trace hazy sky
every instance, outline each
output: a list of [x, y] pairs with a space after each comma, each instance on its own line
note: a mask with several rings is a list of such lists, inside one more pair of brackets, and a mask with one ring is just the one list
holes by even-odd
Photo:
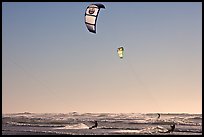
[[[47, 112], [66, 113], [74, 111], [81, 112], [87, 112], [146, 113], [150, 112], [183, 113], [202, 113], [202, 3], [194, 2], [159, 3], [123, 2], [102, 2], [107, 9], [101, 9], [97, 21], [97, 34], [90, 33], [87, 29], [84, 22], [84, 16], [86, 7], [92, 3], [86, 2], [74, 2], [59, 3], [55, 2], [23, 3], [4, 2], [2, 5], [2, 49], [2, 113], [20, 112], [24, 111], [42, 113]], [[123, 46], [125, 50], [124, 58], [122, 61], [117, 54], [117, 47]]]

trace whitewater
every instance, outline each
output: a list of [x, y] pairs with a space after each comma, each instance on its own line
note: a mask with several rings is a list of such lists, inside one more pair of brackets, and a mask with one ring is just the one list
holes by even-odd
[[[25, 112], [23, 113], [18, 113], [2, 114], [2, 135], [202, 135], [202, 114], [174, 113], [160, 113], [160, 119], [157, 113], [80, 113], [76, 112], [64, 113], [33, 113]], [[170, 128], [171, 124], [175, 124], [175, 130], [170, 133], [166, 133]], [[98, 123], [98, 127], [93, 129], [89, 129], [89, 127], [93, 126], [95, 119]]]

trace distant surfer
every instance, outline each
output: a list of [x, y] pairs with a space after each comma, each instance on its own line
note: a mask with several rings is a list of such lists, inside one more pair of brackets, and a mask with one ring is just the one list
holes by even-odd
[[158, 112], [158, 116], [157, 119], [161, 118], [160, 117], [160, 114]]
[[94, 121], [95, 123], [96, 124], [91, 127], [89, 127], [89, 129], [96, 128], [98, 126], [98, 122], [96, 121]]
[[169, 126], [172, 128], [170, 129], [166, 132], [164, 133], [169, 133], [174, 131], [175, 127], [175, 124]]

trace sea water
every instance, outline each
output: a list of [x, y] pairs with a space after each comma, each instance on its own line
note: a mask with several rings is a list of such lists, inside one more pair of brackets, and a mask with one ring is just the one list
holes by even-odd
[[[75, 112], [65, 113], [30, 113], [26, 112], [24, 113], [2, 114], [2, 134], [5, 135], [50, 135], [54, 134], [65, 135], [161, 135], [165, 134], [180, 135], [202, 135], [202, 114], [193, 114], [183, 113], [179, 114], [173, 113], [160, 113], [159, 119], [157, 113], [79, 113]], [[175, 130], [170, 133], [166, 133], [170, 128], [171, 124], [175, 124]], [[98, 127], [93, 129], [88, 129], [93, 125], [95, 120], [98, 122]]]

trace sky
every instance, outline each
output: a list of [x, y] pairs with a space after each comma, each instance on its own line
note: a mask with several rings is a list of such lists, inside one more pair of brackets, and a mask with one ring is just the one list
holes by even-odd
[[[106, 8], [100, 10], [97, 20], [96, 30], [96, 34], [89, 32], [86, 27], [84, 20], [85, 9], [91, 2], [13, 2], [2, 2], [2, 113], [15, 113], [22, 112], [45, 113], [63, 113], [76, 112], [85, 113], [89, 112], [100, 113], [202, 113], [202, 2], [152, 2], [101, 2]], [[124, 58], [120, 59], [117, 54], [117, 48], [124, 47]]]

